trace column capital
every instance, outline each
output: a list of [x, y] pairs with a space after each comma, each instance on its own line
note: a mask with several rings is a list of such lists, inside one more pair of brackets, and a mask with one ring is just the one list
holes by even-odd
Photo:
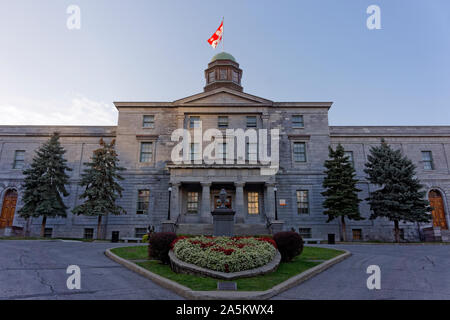
[[235, 187], [244, 187], [245, 186], [245, 182], [234, 182]]
[[172, 182], [170, 183], [172, 187], [179, 187], [181, 184], [181, 182]]
[[201, 186], [204, 187], [210, 187], [212, 183], [210, 182], [200, 182]]
[[265, 182], [265, 186], [268, 187], [275, 187], [276, 185], [276, 183], [274, 182]]

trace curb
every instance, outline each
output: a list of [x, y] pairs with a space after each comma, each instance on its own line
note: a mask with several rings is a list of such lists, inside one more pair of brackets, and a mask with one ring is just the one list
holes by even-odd
[[334, 265], [346, 259], [352, 255], [348, 250], [341, 249], [344, 253], [336, 257], [322, 263], [299, 274], [265, 291], [194, 291], [169, 279], [162, 277], [139, 266], [112, 253], [110, 248], [105, 251], [105, 255], [114, 261], [135, 272], [153, 281], [162, 287], [170, 290], [187, 299], [194, 300], [214, 300], [218, 299], [225, 300], [250, 300], [259, 299], [266, 300], [287, 290], [313, 277]]

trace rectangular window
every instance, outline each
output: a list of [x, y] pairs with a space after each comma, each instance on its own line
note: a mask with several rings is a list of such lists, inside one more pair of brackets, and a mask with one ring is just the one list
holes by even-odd
[[138, 196], [137, 203], [136, 214], [146, 214], [148, 211], [149, 205], [149, 201], [150, 191], [147, 189], [143, 189], [145, 190], [138, 190]]
[[24, 166], [25, 151], [23, 150], [16, 150], [14, 155], [14, 159], [13, 168], [16, 169], [22, 169]]
[[356, 241], [362, 240], [362, 229], [352, 229], [352, 232], [353, 240]]
[[198, 192], [188, 192], [187, 195], [188, 199], [187, 200], [187, 209], [188, 213], [198, 213], [198, 201], [199, 197], [198, 196]]
[[295, 128], [304, 128], [304, 126], [303, 115], [293, 115], [292, 118], [292, 127]]
[[142, 163], [151, 162], [152, 160], [153, 147], [153, 143], [151, 142], [141, 142], [140, 157], [140, 162]]
[[193, 161], [197, 160], [201, 160], [200, 150], [200, 146], [199, 143], [191, 143], [190, 146], [190, 160]]
[[53, 230], [52, 228], [45, 228], [44, 231], [44, 237], [47, 238], [52, 238], [52, 234]]
[[353, 151], [346, 151], [345, 150], [344, 155], [348, 157], [350, 162], [353, 167], [354, 167], [354, 164]]
[[189, 128], [199, 128], [200, 126], [200, 117], [198, 116], [190, 116], [189, 119]]
[[232, 73], [232, 81], [236, 83], [239, 83], [239, 79], [238, 74], [237, 72], [233, 70]]
[[249, 162], [255, 163], [257, 160], [257, 151], [258, 151], [257, 147], [257, 143], [251, 142], [252, 143], [248, 142], [246, 144], [246, 161]]
[[227, 149], [227, 143], [219, 143], [219, 152], [217, 156], [217, 160], [222, 159], [223, 163], [227, 162], [226, 161]]
[[248, 213], [251, 214], [259, 214], [259, 196], [258, 192], [249, 192], [248, 195]]
[[432, 152], [430, 151], [422, 151], [422, 156], [423, 166], [424, 170], [432, 170], [434, 169], [432, 156]]
[[311, 228], [299, 228], [299, 233], [301, 237], [305, 239], [309, 239], [313, 237], [312, 236]]
[[227, 78], [227, 70], [225, 69], [221, 69], [220, 68], [219, 73], [220, 80], [226, 80]]
[[228, 126], [228, 116], [218, 116], [218, 128], [227, 128]]
[[154, 128], [154, 115], [144, 115], [143, 118], [143, 127], [146, 128]]
[[309, 214], [309, 199], [308, 190], [297, 190], [297, 205], [298, 211], [297, 209], [298, 214]]
[[142, 238], [146, 233], [147, 235], [147, 228], [135, 228], [135, 237], [138, 238]]
[[214, 80], [215, 82], [215, 71], [211, 71], [211, 73], [210, 71], [208, 75], [209, 79], [209, 83], [213, 82]]
[[257, 120], [256, 116], [247, 116], [246, 119], [246, 127], [249, 128], [256, 128], [257, 126]]
[[303, 142], [294, 142], [293, 147], [294, 157], [294, 161], [297, 162], [306, 162], [306, 144]]
[[94, 229], [92, 228], [85, 228], [84, 231], [84, 239], [93, 239], [94, 233]]

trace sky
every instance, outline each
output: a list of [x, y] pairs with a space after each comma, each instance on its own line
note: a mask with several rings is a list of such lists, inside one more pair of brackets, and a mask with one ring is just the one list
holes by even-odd
[[[0, 125], [117, 125], [117, 112], [112, 101], [172, 101], [203, 91], [205, 68], [213, 55], [223, 50], [220, 44], [214, 51], [206, 41], [215, 31], [224, 17], [224, 49], [235, 57], [243, 71], [242, 83], [245, 92], [275, 101], [334, 101], [328, 117], [330, 125], [450, 125], [450, 0], [363, 0], [259, 1], [241, 0], [220, 1], [192, 0], [187, 1], [113, 0], [0, 0]], [[366, 23], [368, 6], [374, 4], [380, 7], [381, 29], [368, 30]], [[80, 29], [69, 29], [66, 24], [71, 15], [67, 10], [71, 4], [80, 7]]]

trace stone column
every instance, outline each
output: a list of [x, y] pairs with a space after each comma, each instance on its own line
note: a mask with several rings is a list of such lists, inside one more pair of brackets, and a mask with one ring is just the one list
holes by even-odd
[[201, 184], [202, 188], [201, 209], [201, 222], [204, 223], [211, 223], [212, 218], [211, 215], [211, 210], [210, 193], [210, 189], [211, 183], [209, 182], [202, 182]]
[[236, 223], [244, 223], [245, 219], [244, 195], [243, 188], [245, 184], [244, 182], [236, 182], [234, 183], [236, 190], [236, 198], [235, 196], [236, 202], [236, 207], [235, 205], [236, 211]]
[[180, 191], [180, 185], [182, 185], [178, 182], [176, 183], [172, 183], [171, 202], [171, 220], [175, 222], [180, 214], [180, 199], [179, 195]]
[[275, 220], [275, 203], [274, 190], [275, 184], [273, 183], [269, 183], [265, 182], [266, 188], [266, 198], [264, 204], [265, 202], [265, 213], [267, 217], [271, 220]]

